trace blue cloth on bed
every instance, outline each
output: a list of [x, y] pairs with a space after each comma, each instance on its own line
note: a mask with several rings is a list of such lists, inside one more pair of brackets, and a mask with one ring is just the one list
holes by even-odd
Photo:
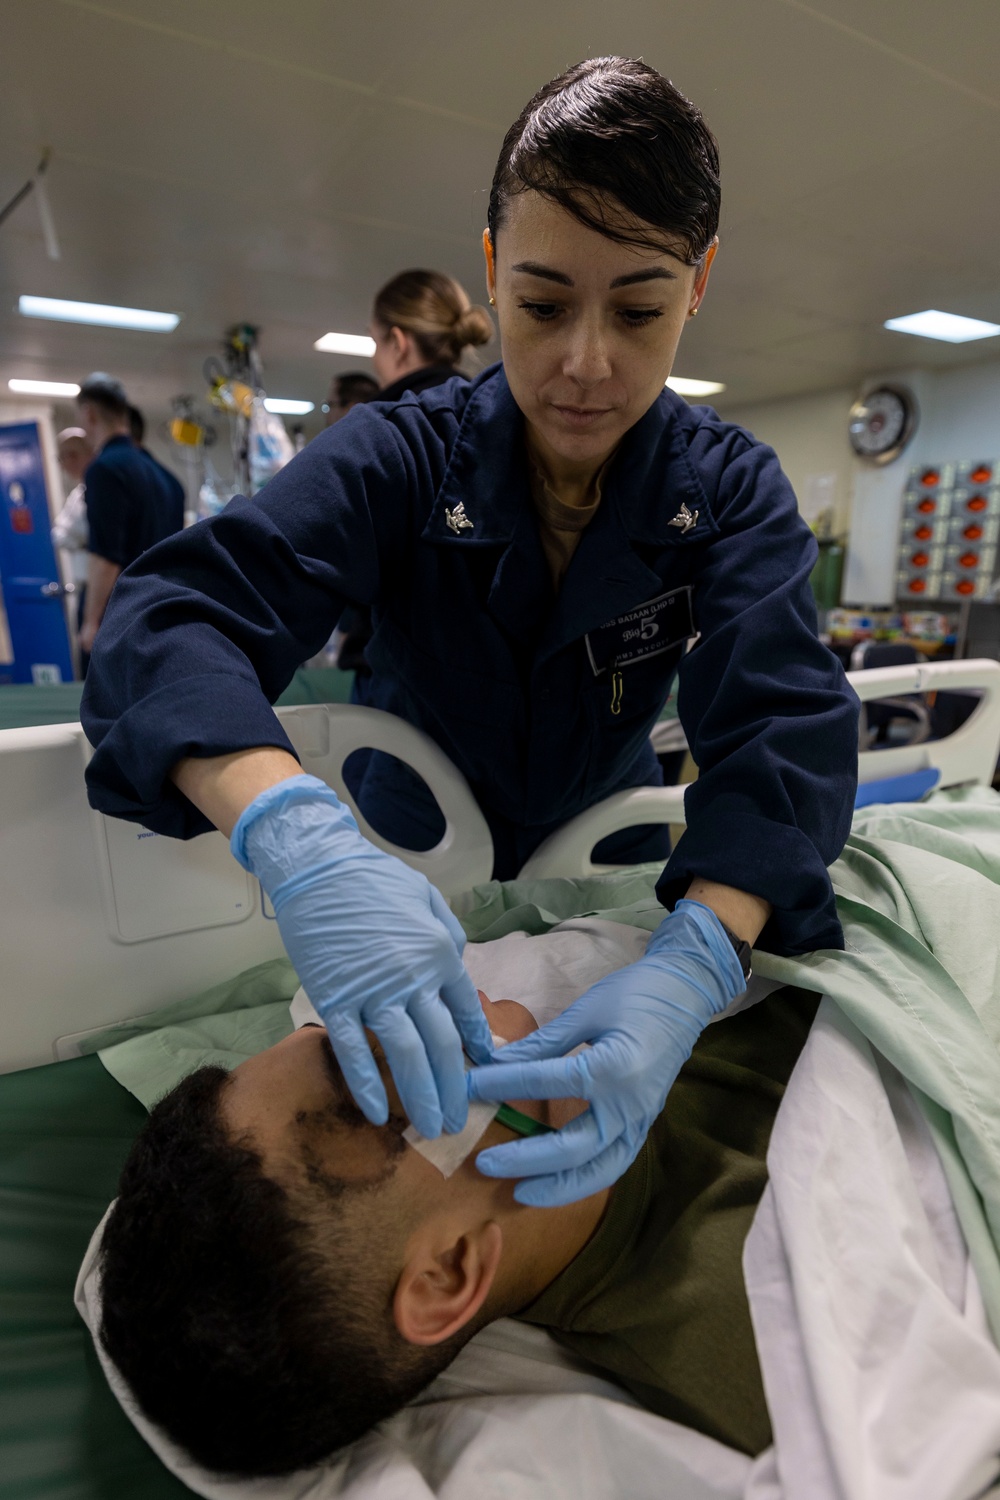
[[865, 783], [859, 786], [855, 799], [855, 810], [871, 805], [918, 801], [935, 787], [940, 780], [940, 771], [934, 768], [925, 768], [906, 774]]

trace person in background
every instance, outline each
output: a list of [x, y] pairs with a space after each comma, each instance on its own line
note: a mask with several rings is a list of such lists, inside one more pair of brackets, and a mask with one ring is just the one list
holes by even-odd
[[[374, 300], [370, 331], [376, 345], [371, 361], [380, 385], [378, 402], [396, 402], [409, 393], [419, 393], [455, 378], [468, 379], [457, 366], [466, 348], [487, 344], [495, 334], [494, 325], [485, 307], [473, 306], [463, 287], [453, 278], [434, 270], [412, 269], [400, 273], [381, 288]], [[372, 634], [370, 610], [352, 606], [339, 623], [343, 637], [336, 665], [356, 673], [352, 699], [365, 704], [371, 672], [364, 653]], [[433, 828], [415, 833], [417, 848], [432, 847], [444, 829], [433, 819]], [[356, 780], [369, 759], [358, 751], [351, 769]]]
[[160, 462], [145, 445], [146, 422], [142, 411], [131, 403], [128, 407], [129, 428], [134, 445], [143, 453], [166, 479], [170, 486], [177, 486], [183, 499], [183, 486], [172, 470]]
[[457, 367], [466, 348], [487, 344], [494, 336], [494, 324], [485, 308], [471, 305], [465, 290], [455, 279], [436, 271], [417, 269], [402, 272], [387, 283], [375, 296], [370, 331], [376, 346], [371, 361], [381, 387], [379, 401], [397, 401], [408, 392], [421, 392], [455, 377], [465, 378]]
[[362, 372], [348, 372], [332, 377], [327, 400], [323, 407], [326, 426], [331, 426], [340, 420], [355, 406], [374, 399], [379, 393], [378, 382]]
[[95, 455], [85, 472], [87, 518], [89, 529], [87, 594], [80, 632], [81, 653], [89, 653], [118, 575], [150, 546], [184, 527], [184, 491], [178, 480], [133, 440], [126, 394], [121, 384], [108, 375], [95, 372], [83, 384], [77, 398], [83, 430]]
[[51, 529], [52, 545], [68, 554], [72, 582], [76, 597], [76, 625], [78, 633], [82, 625], [89, 565], [88, 547], [89, 537], [83, 476], [94, 455], [83, 427], [66, 427], [56, 436], [60, 467], [71, 483], [71, 488]]

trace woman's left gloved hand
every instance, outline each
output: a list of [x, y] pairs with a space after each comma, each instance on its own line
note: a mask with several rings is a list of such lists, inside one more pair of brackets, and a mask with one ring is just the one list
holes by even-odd
[[[612, 1185], [634, 1160], [704, 1026], [747, 987], [735, 950], [712, 909], [692, 900], [681, 900], [652, 936], [643, 958], [599, 981], [555, 1019], [525, 1039], [504, 1046], [501, 1060], [471, 1070], [467, 1076], [470, 1099], [488, 1100], [578, 1098], [587, 1100], [591, 1108], [569, 1124], [550, 1134], [493, 1147], [477, 1157], [477, 1168], [488, 1176], [519, 1178], [514, 1197], [522, 1204], [547, 1208], [570, 1203]], [[592, 1045], [573, 1056], [565, 1055], [584, 1042]]]

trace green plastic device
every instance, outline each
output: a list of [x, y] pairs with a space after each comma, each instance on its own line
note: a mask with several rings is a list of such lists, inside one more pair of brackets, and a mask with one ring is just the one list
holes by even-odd
[[527, 1137], [550, 1133], [553, 1127], [536, 1120], [507, 1104], [501, 1104], [495, 1116], [497, 1122], [508, 1127], [523, 1137]]

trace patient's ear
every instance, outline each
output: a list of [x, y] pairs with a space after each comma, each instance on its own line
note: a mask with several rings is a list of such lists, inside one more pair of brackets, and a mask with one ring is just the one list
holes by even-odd
[[479, 1312], [493, 1285], [502, 1250], [502, 1232], [498, 1223], [490, 1221], [462, 1235], [443, 1252], [428, 1244], [415, 1246], [397, 1283], [393, 1301], [393, 1315], [398, 1330], [409, 1343], [428, 1346], [440, 1343], [455, 1334]]

